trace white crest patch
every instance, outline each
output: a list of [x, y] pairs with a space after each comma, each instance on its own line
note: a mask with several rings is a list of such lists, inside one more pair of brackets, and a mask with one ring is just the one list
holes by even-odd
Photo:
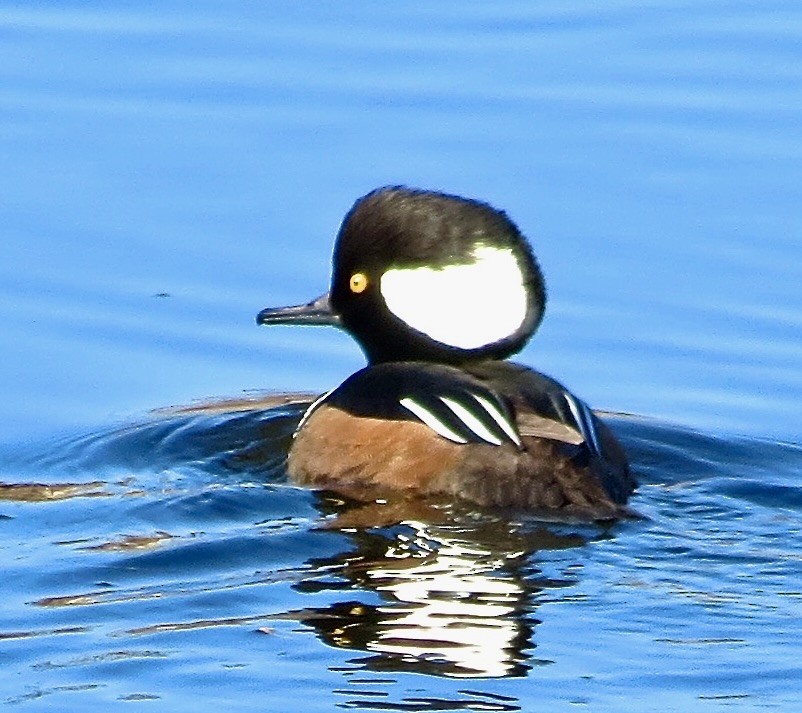
[[390, 311], [412, 328], [443, 344], [464, 349], [475, 349], [494, 343], [514, 333], [524, 321], [529, 300], [522, 273], [515, 255], [510, 250], [479, 245], [473, 250], [473, 262], [434, 268], [427, 267], [390, 269], [381, 276], [380, 289], [386, 305]]

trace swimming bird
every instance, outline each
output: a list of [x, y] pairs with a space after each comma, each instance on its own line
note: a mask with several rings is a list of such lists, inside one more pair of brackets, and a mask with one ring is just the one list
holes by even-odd
[[546, 301], [544, 277], [528, 242], [508, 215], [484, 202], [434, 191], [392, 185], [374, 190], [356, 201], [344, 218], [334, 245], [330, 291], [306, 304], [264, 309], [256, 316], [259, 324], [335, 325], [350, 334], [364, 350], [368, 364], [311, 405], [299, 422], [288, 457], [288, 473], [294, 483], [335, 491], [363, 501], [387, 497], [419, 498], [440, 497], [460, 499], [482, 506], [524, 508], [550, 517], [588, 520], [613, 519], [627, 514], [625, 503], [635, 485], [624, 450], [612, 432], [587, 404], [551, 377], [506, 359], [520, 350], [541, 323]]

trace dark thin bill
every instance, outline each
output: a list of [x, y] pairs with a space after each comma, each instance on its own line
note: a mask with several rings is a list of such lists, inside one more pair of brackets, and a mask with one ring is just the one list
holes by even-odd
[[328, 293], [325, 294], [306, 304], [263, 309], [256, 317], [257, 323], [261, 325], [290, 325], [294, 324], [309, 325], [326, 325], [339, 326], [341, 323], [339, 315], [334, 312], [331, 307]]

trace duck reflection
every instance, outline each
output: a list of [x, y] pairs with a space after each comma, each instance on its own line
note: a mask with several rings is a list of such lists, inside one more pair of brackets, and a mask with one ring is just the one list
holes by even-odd
[[[539, 602], [548, 597], [550, 591], [575, 585], [574, 571], [550, 579], [538, 567], [538, 553], [581, 546], [600, 536], [601, 525], [542, 524], [526, 514], [513, 521], [509, 512], [499, 514], [443, 501], [380, 499], [361, 490], [350, 494], [315, 492], [323, 528], [343, 534], [348, 544], [335, 555], [306, 559], [310, 574], [294, 587], [326, 599], [326, 605], [288, 613], [313, 628], [320, 639], [329, 645], [366, 654], [352, 662], [360, 668], [384, 672], [415, 672], [442, 676], [489, 678], [523, 676], [531, 667], [548, 662], [534, 656], [533, 629], [538, 623], [534, 613]], [[210, 449], [208, 431], [197, 441], [213, 452], [214, 462], [235, 473], [261, 472], [281, 483], [285, 474], [283, 466], [291, 433], [309, 401], [308, 395], [283, 395], [171, 410], [170, 417], [201, 417], [197, 423], [214, 425], [215, 449]], [[236, 446], [219, 442], [236, 437]], [[207, 421], [220, 413], [221, 421]]]
[[[546, 579], [532, 563], [532, 554], [538, 550], [571, 548], [584, 544], [588, 538], [563, 526], [564, 532], [529, 523], [511, 524], [507, 519], [473, 516], [427, 505], [429, 519], [403, 519], [398, 525], [373, 527], [349, 526], [354, 516], [333, 498], [322, 498], [321, 509], [340, 510], [333, 523], [348, 536], [354, 548], [330, 558], [308, 560], [314, 571], [327, 573], [297, 585], [306, 592], [336, 591], [346, 595], [357, 590], [376, 594], [376, 601], [367, 603], [346, 597], [320, 609], [306, 610], [301, 618], [315, 629], [319, 637], [330, 645], [362, 651], [370, 655], [355, 662], [374, 671], [409, 671], [456, 677], [519, 677], [535, 664], [548, 663], [533, 657], [532, 629], [538, 622], [532, 615], [538, 595], [548, 588], [572, 586], [575, 579]], [[365, 507], [359, 507], [357, 519], [365, 519]], [[420, 504], [410, 506], [414, 515], [420, 515]], [[397, 505], [391, 506], [394, 517], [400, 515]]]

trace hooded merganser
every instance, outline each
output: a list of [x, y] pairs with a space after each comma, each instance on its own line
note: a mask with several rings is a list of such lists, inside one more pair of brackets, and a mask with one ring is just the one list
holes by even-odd
[[359, 199], [345, 217], [335, 243], [331, 291], [307, 304], [261, 310], [256, 319], [259, 324], [338, 325], [358, 340], [369, 364], [313, 403], [300, 421], [289, 453], [288, 470], [292, 481], [366, 500], [401, 492], [407, 497], [456, 496], [480, 505], [521, 507], [553, 516], [608, 520], [628, 513], [624, 503], [635, 486], [625, 453], [612, 433], [584, 402], [548, 376], [504, 359], [520, 350], [540, 323], [546, 303], [543, 276], [525, 238], [506, 214], [482, 202], [452, 195], [397, 186], [380, 188]]

